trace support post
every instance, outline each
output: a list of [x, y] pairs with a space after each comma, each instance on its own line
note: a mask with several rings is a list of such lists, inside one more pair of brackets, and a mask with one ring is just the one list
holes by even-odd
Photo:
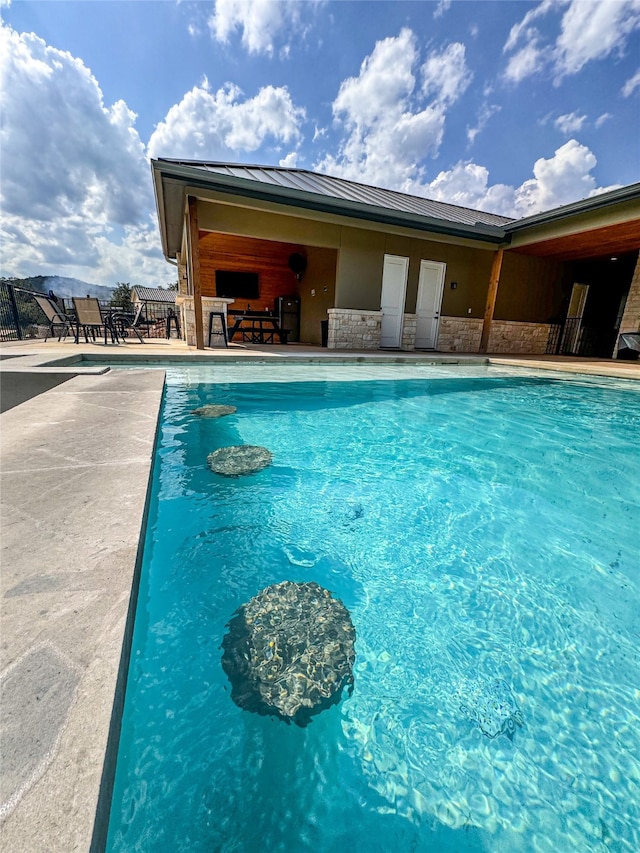
[[501, 248], [495, 252], [493, 260], [486, 302], [479, 352], [483, 354], [487, 352], [492, 322], [494, 314], [503, 257], [503, 249]]
[[18, 340], [22, 340], [22, 332], [19, 313], [17, 303], [13, 286], [9, 284], [7, 287], [9, 302], [14, 321], [17, 337]]
[[197, 199], [193, 196], [188, 196], [189, 239], [191, 259], [192, 286], [194, 306], [196, 342], [196, 349], [204, 350], [204, 340], [202, 306], [201, 277], [199, 242], [199, 233], [197, 207]]

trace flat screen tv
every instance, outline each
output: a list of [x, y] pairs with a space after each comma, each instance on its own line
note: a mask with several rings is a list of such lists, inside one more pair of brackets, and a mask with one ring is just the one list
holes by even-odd
[[259, 277], [258, 273], [216, 270], [215, 274], [216, 288], [216, 296], [224, 298], [251, 299], [259, 299]]

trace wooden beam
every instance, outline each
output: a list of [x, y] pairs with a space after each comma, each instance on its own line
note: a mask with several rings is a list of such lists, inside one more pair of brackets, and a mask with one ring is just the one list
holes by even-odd
[[495, 307], [500, 277], [503, 255], [503, 249], [500, 249], [495, 252], [493, 260], [488, 290], [479, 352], [482, 353], [487, 353], [488, 344]]
[[189, 239], [191, 258], [192, 286], [194, 305], [196, 344], [197, 349], [204, 350], [204, 339], [202, 305], [201, 270], [200, 263], [199, 230], [198, 226], [197, 199], [193, 196], [188, 196]]

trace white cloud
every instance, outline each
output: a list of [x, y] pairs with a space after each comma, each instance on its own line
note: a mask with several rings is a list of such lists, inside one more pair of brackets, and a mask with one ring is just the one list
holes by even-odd
[[214, 38], [219, 42], [227, 43], [231, 35], [237, 31], [241, 31], [241, 40], [244, 47], [250, 54], [262, 54], [273, 55], [277, 42], [285, 40], [280, 52], [285, 56], [290, 52], [292, 37], [304, 37], [305, 28], [302, 22], [302, 12], [308, 11], [310, 5], [287, 0], [220, 0], [216, 0], [214, 12], [209, 21], [209, 28]]
[[478, 113], [476, 127], [467, 127], [467, 138], [470, 144], [473, 144], [477, 135], [482, 132], [493, 115], [494, 115], [502, 109], [499, 105], [485, 103], [481, 107]]
[[[142, 143], [135, 127], [135, 115], [122, 100], [106, 106], [98, 83], [84, 63], [68, 53], [51, 47], [34, 34], [20, 34], [6, 26], [0, 26], [0, 106], [3, 116], [1, 194], [3, 235], [0, 257], [5, 274], [35, 274], [61, 271], [92, 282], [109, 284], [108, 271], [113, 264], [105, 265], [107, 244], [123, 258], [129, 257], [127, 247], [142, 239], [151, 252], [146, 268], [167, 269], [161, 255], [157, 229], [151, 226], [149, 217], [154, 205], [149, 169]], [[138, 264], [126, 278], [133, 280]]]
[[591, 173], [597, 162], [594, 154], [585, 146], [572, 139], [555, 151], [553, 157], [537, 159], [533, 167], [533, 177], [517, 187], [504, 184], [489, 185], [489, 172], [485, 167], [472, 163], [459, 163], [451, 169], [440, 173], [432, 182], [422, 186], [421, 194], [434, 199], [518, 218], [531, 215], [592, 196], [609, 188], [598, 188]]
[[135, 116], [122, 100], [107, 108], [97, 82], [87, 67], [69, 54], [47, 46], [43, 40], [32, 34], [19, 34], [4, 25], [0, 29], [0, 76], [3, 80], [0, 95], [4, 124], [2, 151], [4, 161], [13, 167], [3, 170], [2, 211], [49, 221], [73, 213], [122, 225], [139, 222], [152, 199], [143, 147], [135, 127]]
[[216, 160], [232, 159], [243, 152], [255, 152], [267, 142], [295, 144], [302, 138], [299, 125], [305, 118], [304, 110], [295, 106], [286, 87], [265, 86], [254, 98], [243, 100], [241, 89], [228, 83], [212, 94], [205, 78], [201, 86], [196, 86], [171, 108], [162, 122], [158, 124], [149, 141], [148, 152], [150, 157], [169, 157], [189, 159]]
[[622, 93], [625, 98], [629, 97], [636, 89], [640, 87], [640, 68], [631, 78], [626, 81], [622, 89]]
[[[517, 83], [549, 66], [557, 82], [567, 75], [575, 75], [589, 62], [605, 58], [613, 54], [623, 55], [630, 34], [640, 27], [640, 0], [545, 0], [525, 15], [521, 22], [513, 26], [504, 47], [506, 53], [517, 51], [509, 59], [504, 77]], [[564, 10], [561, 19], [547, 24], [556, 31], [551, 38], [545, 37], [533, 21]]]
[[580, 115], [576, 112], [572, 112], [572, 113], [559, 116], [555, 119], [554, 124], [556, 128], [566, 135], [570, 135], [581, 130], [587, 118], [587, 115]]
[[569, 0], [544, 0], [538, 6], [528, 11], [522, 21], [512, 27], [504, 48], [505, 52], [514, 49], [518, 42], [523, 38], [529, 41], [539, 36], [538, 29], [532, 26], [533, 21], [545, 16], [549, 10], [558, 5], [558, 3], [566, 2]]
[[[333, 104], [334, 119], [345, 128], [346, 135], [337, 155], [328, 154], [316, 165], [320, 170], [342, 177], [409, 191], [423, 173], [419, 163], [428, 155], [437, 153], [442, 141], [447, 110], [467, 87], [471, 76], [466, 65], [464, 47], [460, 44], [452, 44], [440, 52], [430, 54], [422, 67], [417, 68], [419, 55], [414, 34], [408, 29], [403, 29], [397, 37], [391, 37], [378, 42], [373, 51], [363, 62], [358, 76], [344, 80]], [[416, 86], [416, 72], [422, 76], [422, 86]]]
[[556, 150], [552, 158], [547, 159], [541, 158], [536, 161], [533, 168], [534, 178], [524, 182], [516, 191], [516, 209], [523, 215], [553, 208], [591, 195], [596, 188], [595, 178], [590, 174], [597, 162], [595, 155], [585, 146], [572, 139]]
[[283, 168], [296, 168], [297, 164], [298, 156], [299, 156], [298, 152], [291, 152], [283, 158], [279, 160], [279, 166]]
[[473, 76], [466, 64], [465, 47], [460, 43], [452, 43], [440, 53], [435, 52], [430, 55], [422, 67], [422, 72], [424, 79], [422, 89], [427, 96], [432, 95], [438, 103], [452, 104], [462, 95], [467, 88]]
[[577, 73], [589, 61], [605, 58], [615, 52], [621, 54], [624, 50], [626, 39], [629, 34], [640, 26], [640, 0], [599, 0], [599, 2], [585, 2], [585, 0], [573, 0], [563, 17], [560, 34], [555, 45], [555, 60], [557, 72], [561, 75]]
[[509, 59], [504, 73], [506, 78], [512, 82], [517, 83], [530, 76], [542, 70], [545, 64], [545, 53], [539, 49], [536, 39], [532, 39], [531, 42], [521, 49]]
[[613, 118], [613, 114], [606, 112], [599, 116], [595, 123], [595, 127], [598, 129], [607, 121]]
[[439, 0], [433, 14], [434, 19], [441, 17], [450, 9], [453, 0]]

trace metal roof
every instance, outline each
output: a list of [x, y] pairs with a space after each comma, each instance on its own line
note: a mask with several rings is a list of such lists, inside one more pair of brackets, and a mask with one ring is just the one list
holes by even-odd
[[152, 301], [157, 302], [161, 302], [171, 304], [175, 304], [176, 293], [174, 290], [170, 290], [158, 288], [152, 288], [137, 286], [138, 285], [132, 287], [132, 291], [134, 291], [140, 302], [148, 302]]
[[184, 225], [185, 196], [203, 191], [288, 206], [298, 210], [308, 210], [436, 235], [445, 235], [491, 246], [508, 247], [517, 236], [546, 223], [569, 222], [582, 214], [609, 208], [619, 208], [621, 204], [631, 205], [631, 219], [638, 219], [634, 211], [640, 199], [640, 183], [619, 188], [567, 205], [519, 220], [391, 190], [371, 186], [306, 170], [256, 165], [159, 158], [151, 162], [163, 249], [166, 259], [173, 259], [180, 250]]
[[159, 162], [196, 168], [208, 173], [228, 176], [274, 186], [311, 193], [333, 199], [337, 199], [470, 226], [481, 224], [500, 227], [513, 221], [511, 218], [437, 201], [422, 197], [367, 185], [302, 169], [226, 163], [163, 159]]

